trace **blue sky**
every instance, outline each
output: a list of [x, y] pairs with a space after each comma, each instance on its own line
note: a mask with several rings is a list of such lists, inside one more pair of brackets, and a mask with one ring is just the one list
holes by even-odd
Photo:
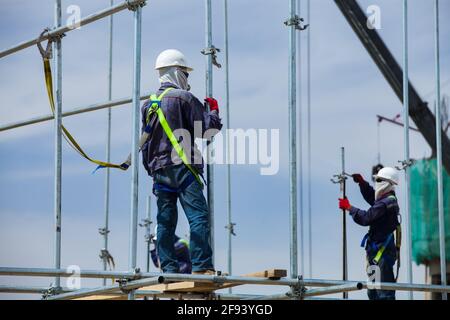
[[[280, 129], [280, 172], [274, 176], [259, 176], [259, 166], [232, 166], [233, 221], [237, 223], [234, 245], [234, 273], [241, 274], [274, 267], [289, 268], [289, 246], [287, 105], [288, 33], [283, 23], [288, 15], [288, 1], [267, 1], [243, 0], [230, 2], [230, 58], [231, 128]], [[362, 172], [367, 178], [376, 161], [377, 147], [376, 114], [392, 117], [403, 110], [401, 104], [332, 0], [313, 0], [311, 21], [312, 49], [312, 162], [313, 278], [337, 279], [341, 276], [340, 261], [341, 243], [340, 212], [337, 208], [338, 187], [330, 183], [330, 177], [340, 170], [340, 146], [346, 146], [348, 172]], [[53, 267], [53, 122], [48, 122], [0, 133], [0, 266]], [[86, 269], [102, 268], [98, 256], [102, 243], [98, 228], [102, 227], [104, 199], [104, 174], [90, 175], [94, 167], [63, 144], [63, 193], [62, 197], [63, 227], [63, 266], [76, 264]], [[167, 48], [177, 48], [185, 52], [195, 69], [190, 78], [193, 93], [202, 99], [205, 91], [205, 58], [199, 53], [204, 47], [204, 1], [151, 0], [143, 11], [143, 51], [142, 92], [151, 93], [159, 85], [152, 65], [159, 52]], [[63, 44], [63, 111], [107, 100], [108, 20], [104, 19], [67, 35]], [[0, 60], [0, 125], [49, 113], [40, 57], [36, 48], [31, 48]], [[410, 78], [420, 94], [425, 95], [434, 90], [433, 7], [430, 0], [410, 0]], [[53, 0], [0, 0], [0, 48], [5, 48], [38, 35], [44, 27], [53, 25]], [[116, 259], [118, 271], [128, 268], [128, 241], [130, 206], [130, 172], [113, 172], [111, 180], [111, 218], [110, 251]], [[130, 97], [132, 86], [133, 20], [129, 11], [115, 15], [113, 98]], [[64, 123], [88, 152], [97, 158], [104, 158], [106, 141], [106, 110], [63, 119]], [[402, 47], [401, 0], [360, 0], [363, 9], [375, 3], [381, 7], [382, 28], [379, 32], [397, 59], [401, 61]], [[226, 270], [226, 231], [225, 166], [217, 166], [215, 171], [216, 255], [218, 270]], [[131, 109], [128, 105], [113, 109], [112, 159], [118, 163], [129, 153], [131, 137]], [[394, 165], [403, 158], [403, 131], [384, 123], [381, 128], [381, 157], [384, 165]], [[349, 279], [364, 279], [364, 253], [358, 243], [366, 231], [348, 219]], [[442, 83], [450, 77], [450, 43], [449, 1], [441, 1], [441, 61]], [[213, 44], [223, 49], [223, 1], [213, 1]], [[62, 6], [80, 5], [82, 17], [108, 6], [110, 1], [64, 0]], [[429, 156], [431, 151], [420, 134], [411, 132], [411, 152], [414, 159]], [[144, 218], [146, 197], [151, 190], [151, 181], [141, 167], [140, 176], [139, 218]], [[214, 69], [214, 96], [224, 105], [224, 71]], [[16, 279], [1, 277], [0, 285], [16, 283], [49, 286], [51, 279]], [[353, 205], [366, 208], [357, 187], [350, 182], [348, 195]], [[145, 267], [144, 232], [139, 229], [138, 265]], [[235, 292], [273, 292], [273, 288], [257, 288], [249, 286]], [[414, 267], [414, 281], [424, 282], [424, 267]], [[188, 229], [184, 216], [180, 213], [179, 234], [185, 234]], [[301, 122], [305, 138], [305, 101], [303, 96]], [[302, 37], [302, 71], [305, 64], [304, 33]], [[399, 281], [406, 281], [406, 270], [403, 266]], [[354, 293], [350, 297], [365, 298], [365, 293]], [[100, 281], [84, 281], [84, 285], [95, 285]], [[400, 185], [398, 193], [402, 204], [403, 189]], [[443, 94], [450, 94], [448, 85], [441, 90]], [[431, 103], [435, 96], [427, 95]]]

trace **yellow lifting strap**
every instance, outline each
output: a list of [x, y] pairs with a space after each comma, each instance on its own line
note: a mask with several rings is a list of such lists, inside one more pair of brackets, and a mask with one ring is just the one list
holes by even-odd
[[[61, 126], [63, 136], [70, 146], [83, 157], [89, 161], [101, 167], [112, 168], [120, 169], [125, 171], [127, 168], [123, 167], [120, 165], [96, 160], [88, 156], [67, 129], [62, 125]], [[51, 110], [55, 117], [55, 105], [53, 91], [52, 70], [51, 72], [50, 62], [48, 58], [43, 57], [46, 87], [50, 104]]]
[[170, 91], [175, 88], [168, 88], [161, 93], [158, 97], [154, 94], [149, 98], [150, 106], [148, 110], [146, 120], [146, 124], [149, 125], [151, 114], [156, 113], [159, 121], [163, 129], [170, 141], [177, 154], [182, 161], [184, 165], [188, 168], [198, 182], [203, 188], [203, 183], [198, 173], [191, 165], [182, 147], [179, 143], [177, 139], [169, 125], [161, 108], [160, 108], [163, 97]]

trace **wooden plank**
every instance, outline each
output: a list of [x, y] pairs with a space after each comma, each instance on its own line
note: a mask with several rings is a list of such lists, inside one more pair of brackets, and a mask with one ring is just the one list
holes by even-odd
[[221, 288], [221, 285], [219, 284], [200, 282], [195, 282], [187, 281], [185, 282], [178, 282], [166, 284], [162, 284], [144, 287], [138, 290], [164, 291], [162, 292], [209, 292], [217, 290]]
[[86, 301], [91, 300], [93, 301], [98, 300], [111, 300], [116, 301], [123, 300], [127, 300], [127, 295], [95, 295], [93, 296], [85, 297], [74, 299], [72, 300], [82, 300]]
[[271, 270], [266, 270], [259, 272], [248, 274], [243, 276], [250, 277], [257, 277], [273, 279], [279, 279], [287, 276], [287, 270], [283, 269], [269, 269]]

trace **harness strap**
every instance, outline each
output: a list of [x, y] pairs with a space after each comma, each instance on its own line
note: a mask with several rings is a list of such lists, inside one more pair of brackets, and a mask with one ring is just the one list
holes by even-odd
[[[124, 170], [128, 169], [122, 163], [122, 165], [96, 160], [87, 155], [87, 154], [81, 147], [67, 129], [62, 125], [61, 126], [62, 134], [64, 138], [71, 147], [79, 154], [84, 158], [93, 163], [99, 166], [98, 168], [112, 168]], [[53, 91], [53, 86], [52, 73], [49, 58], [43, 55], [43, 59], [45, 79], [46, 87], [52, 113], [55, 117], [55, 105]]]
[[393, 234], [391, 233], [383, 244], [379, 249], [374, 259], [373, 260], [374, 263], [378, 264], [381, 258], [384, 253], [385, 250], [389, 243], [392, 239], [393, 238]]
[[147, 123], [146, 132], [151, 131], [151, 129], [149, 126], [150, 118], [153, 113], [156, 113], [159, 121], [163, 129], [170, 141], [177, 154], [184, 164], [189, 170], [193, 175], [199, 184], [203, 187], [204, 185], [197, 171], [193, 168], [189, 162], [184, 150], [179, 143], [177, 139], [169, 125], [165, 116], [161, 108], [161, 102], [164, 96], [170, 91], [175, 88], [169, 88], [164, 90], [162, 94], [157, 97], [156, 95], [151, 95], [150, 100], [150, 106], [147, 113], [146, 122]]

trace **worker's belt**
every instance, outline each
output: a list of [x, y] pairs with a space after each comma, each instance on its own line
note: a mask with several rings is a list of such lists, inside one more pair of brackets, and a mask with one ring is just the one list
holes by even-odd
[[361, 247], [365, 247], [368, 252], [377, 252], [373, 260], [374, 264], [378, 264], [382, 257], [386, 248], [393, 239], [393, 234], [391, 233], [386, 239], [383, 244], [379, 246], [373, 241], [371, 241], [368, 234], [365, 235], [361, 242]]
[[189, 170], [200, 185], [203, 187], [204, 185], [197, 171], [190, 164], [182, 146], [179, 143], [177, 139], [169, 125], [163, 112], [161, 108], [161, 104], [162, 100], [166, 94], [175, 88], [168, 88], [162, 92], [161, 95], [157, 96], [155, 94], [151, 95], [149, 100], [147, 113], [146, 120], [146, 124], [145, 133], [149, 134], [153, 131], [150, 125], [150, 119], [153, 114], [156, 113], [158, 117], [159, 122], [170, 141], [177, 154], [183, 163]]
[[154, 183], [153, 186], [153, 191], [158, 190], [156, 191], [161, 191], [170, 193], [174, 193], [178, 194], [178, 193], [182, 192], [188, 187], [195, 181], [195, 179], [194, 175], [190, 174], [189, 174], [185, 180], [183, 182], [180, 187], [176, 188], [173, 188], [161, 183]]
[[[39, 50], [42, 56], [44, 67], [45, 79], [46, 87], [52, 113], [55, 118], [55, 105], [53, 91], [52, 71], [51, 70], [50, 61], [52, 53], [51, 50], [51, 44], [53, 39], [49, 38], [47, 45], [47, 49], [45, 51], [41, 45], [41, 40], [39, 40], [38, 45]], [[114, 168], [123, 170], [127, 170], [129, 168], [123, 164], [120, 165], [102, 161], [96, 160], [87, 155], [85, 151], [81, 147], [75, 139], [65, 127], [61, 124], [62, 135], [71, 147], [84, 158], [93, 163], [99, 166], [98, 168]], [[46, 30], [41, 34], [41, 39], [47, 31]]]

